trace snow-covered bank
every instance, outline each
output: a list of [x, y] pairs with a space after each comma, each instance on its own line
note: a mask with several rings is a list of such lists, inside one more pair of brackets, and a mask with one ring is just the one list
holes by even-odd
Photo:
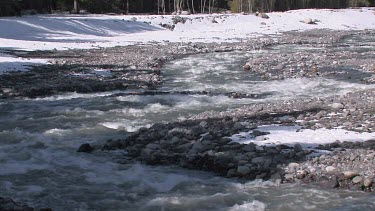
[[[135, 16], [128, 16], [120, 15], [116, 16], [100, 15], [65, 16], [57, 15], [48, 15], [21, 17], [0, 18], [0, 48], [5, 48], [29, 50], [43, 50], [80, 48], [80, 49], [100, 47], [120, 46], [138, 43], [144, 43], [154, 41], [161, 42], [165, 41], [176, 42], [234, 42], [244, 39], [261, 35], [276, 34], [284, 31], [316, 29], [321, 28], [336, 30], [362, 30], [375, 28], [375, 16], [372, 9], [366, 8], [362, 9], [330, 10], [300, 10], [269, 13], [270, 19], [264, 19], [251, 15], [230, 14], [226, 15], [194, 15], [186, 16], [187, 20], [185, 24], [177, 23], [173, 31], [161, 27], [160, 24], [173, 24], [173, 16], [155, 16], [151, 15]], [[307, 24], [300, 22], [306, 18], [310, 18], [319, 20], [318, 24]]]

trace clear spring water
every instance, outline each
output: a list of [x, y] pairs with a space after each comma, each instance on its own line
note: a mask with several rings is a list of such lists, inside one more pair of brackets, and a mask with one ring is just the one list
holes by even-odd
[[[73, 93], [37, 99], [0, 99], [0, 196], [10, 197], [36, 207], [50, 207], [56, 210], [265, 210], [375, 210], [375, 195], [366, 193], [324, 190], [311, 186], [302, 186], [288, 185], [276, 186], [271, 183], [259, 181], [244, 181], [218, 177], [211, 173], [185, 170], [177, 167], [156, 167], [139, 164], [121, 164], [124, 152], [97, 152], [90, 154], [74, 152], [83, 143], [102, 143], [107, 140], [124, 137], [129, 131], [158, 122], [176, 121], [207, 110], [224, 110], [251, 103], [339, 94], [374, 87], [347, 81], [321, 78], [309, 79], [290, 79], [279, 81], [260, 81], [255, 77], [243, 71], [241, 67], [245, 59], [262, 51], [244, 52], [216, 53], [191, 56], [168, 63], [164, 68], [164, 83], [159, 91], [200, 91], [204, 90], [216, 93], [238, 92], [265, 95], [258, 99], [233, 99], [220, 94], [212, 96], [175, 94], [129, 96], [115, 92], [84, 94]], [[347, 40], [350, 44], [354, 38]]]

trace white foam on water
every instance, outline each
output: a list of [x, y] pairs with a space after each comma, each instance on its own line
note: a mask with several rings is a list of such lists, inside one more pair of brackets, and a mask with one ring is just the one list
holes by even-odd
[[121, 93], [123, 92], [121, 91], [111, 91], [107, 92], [93, 93], [86, 94], [74, 92], [61, 94], [59, 95], [55, 95], [47, 97], [41, 97], [33, 99], [30, 99], [26, 98], [25, 100], [44, 101], [52, 101], [67, 100], [80, 98], [87, 99], [93, 98], [110, 96], [114, 94]]
[[[148, 202], [145, 207], [157, 207], [164, 208], [187, 209], [198, 209], [202, 210], [215, 209], [219, 210], [224, 207], [228, 207], [229, 204], [233, 203], [236, 199], [237, 195], [229, 193], [223, 194], [225, 193], [216, 193], [211, 195], [200, 195], [186, 196], [172, 197], [174, 196], [168, 197], [158, 197]], [[247, 195], [245, 192], [243, 195]]]
[[[117, 97], [118, 100], [122, 102], [127, 102], [138, 103], [145, 106], [139, 106], [138, 108], [130, 107], [118, 110], [113, 110], [110, 112], [114, 112], [118, 115], [124, 115], [124, 118], [135, 117], [139, 117], [148, 118], [152, 119], [156, 121], [174, 121], [177, 119], [185, 118], [191, 115], [199, 113], [207, 109], [212, 109], [224, 107], [225, 108], [232, 104], [234, 100], [223, 95], [214, 96], [196, 95], [190, 95], [173, 94], [169, 95], [159, 95], [137, 96], [127, 96]], [[245, 102], [242, 100], [238, 100], [238, 102]]]
[[[253, 74], [242, 70], [242, 65], [247, 58], [257, 53], [256, 51], [245, 53], [240, 52], [218, 53], [212, 53], [205, 56], [198, 55], [192, 56], [179, 60], [171, 62], [164, 66], [165, 82], [165, 86], [173, 90], [182, 91], [186, 90], [193, 91], [204, 91], [224, 93], [233, 92], [252, 94], [273, 94], [267, 100], [271, 98], [276, 100], [285, 99], [291, 99], [299, 97], [324, 97], [336, 94], [341, 95], [351, 92], [366, 89], [375, 88], [375, 85], [370, 85], [362, 84], [341, 80], [336, 80], [322, 77], [308, 78], [290, 78], [283, 80], [261, 81], [255, 80]], [[169, 90], [164, 87], [163, 90]]]
[[238, 205], [237, 204], [234, 206], [228, 209], [228, 211], [258, 211], [262, 211], [266, 209], [266, 205], [259, 201], [255, 200], [251, 202], [245, 202], [244, 204]]
[[72, 109], [70, 108], [63, 109], [62, 112], [60, 108], [57, 112], [57, 113], [69, 115], [77, 115], [81, 116], [82, 115], [87, 117], [90, 116], [102, 116], [106, 113], [104, 111], [96, 110], [90, 110], [78, 107]]
[[111, 122], [103, 122], [98, 124], [101, 125], [107, 128], [115, 130], [124, 130], [128, 132], [134, 132], [141, 128], [142, 127], [151, 127], [151, 122], [146, 120], [129, 120], [123, 119], [116, 122], [115, 121]]
[[144, 108], [140, 109], [134, 108], [127, 108], [121, 109], [121, 113], [132, 116], [137, 117], [142, 117], [150, 113], [157, 113], [162, 114], [171, 109], [169, 108], [171, 107], [158, 103], [152, 103], [154, 104], [149, 104]]
[[39, 170], [48, 169], [50, 166], [46, 164], [33, 164], [33, 161], [21, 162], [17, 160], [17, 161], [10, 162], [3, 164], [5, 163], [0, 164], [0, 169], [3, 169], [0, 171], [0, 175], [22, 174], [24, 174], [30, 171], [35, 170]]

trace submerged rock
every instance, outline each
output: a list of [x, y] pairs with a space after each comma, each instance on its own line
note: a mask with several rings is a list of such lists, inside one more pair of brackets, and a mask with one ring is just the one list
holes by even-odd
[[78, 152], [82, 152], [89, 153], [93, 151], [94, 151], [94, 149], [90, 144], [86, 143], [84, 144], [82, 144], [77, 151]]

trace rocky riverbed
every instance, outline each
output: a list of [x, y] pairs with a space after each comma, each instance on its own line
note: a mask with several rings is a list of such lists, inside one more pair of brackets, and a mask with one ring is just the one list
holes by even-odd
[[[373, 31], [350, 32], [346, 31], [313, 30], [306, 32], [291, 32], [275, 37], [263, 37], [256, 39], [243, 40], [236, 43], [172, 43], [166, 42], [162, 44], [158, 43], [142, 45], [84, 50], [52, 51], [38, 51], [32, 52], [8, 51], [8, 53], [28, 58], [43, 58], [51, 60], [51, 65], [35, 67], [29, 72], [12, 72], [0, 76], [0, 96], [5, 97], [40, 97], [69, 92], [87, 93], [117, 90], [153, 90], [163, 82], [163, 75], [159, 70], [165, 62], [193, 54], [234, 51], [246, 51], [267, 49], [277, 46], [300, 45], [306, 48], [317, 48], [317, 51], [305, 51], [291, 52], [287, 54], [257, 54], [247, 62], [244, 62], [244, 70], [257, 74], [265, 80], [298, 77], [305, 77], [328, 76], [348, 78], [355, 78], [372, 84], [373, 79], [372, 74], [374, 70], [373, 61], [374, 49], [364, 52], [359, 52], [350, 50], [330, 52], [330, 47], [340, 45], [340, 40], [350, 35], [373, 35]], [[342, 69], [343, 66], [352, 68]]]

